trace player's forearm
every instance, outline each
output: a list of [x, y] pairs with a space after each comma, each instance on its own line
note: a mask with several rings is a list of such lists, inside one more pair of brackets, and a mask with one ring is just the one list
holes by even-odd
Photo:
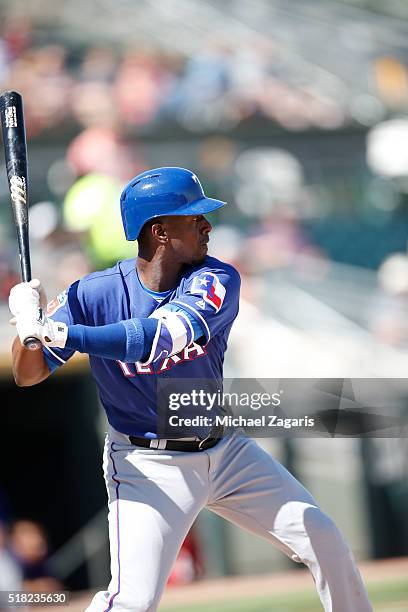
[[130, 362], [140, 361], [150, 351], [157, 326], [157, 319], [131, 319], [123, 322], [94, 327], [82, 325], [68, 325], [65, 347], [84, 353], [104, 358]]
[[71, 349], [99, 357], [127, 362], [154, 361], [161, 356], [167, 357], [181, 350], [193, 340], [194, 336], [193, 327], [185, 315], [167, 310], [161, 312], [158, 318], [152, 317], [139, 319], [135, 318], [108, 325], [93, 327], [82, 325], [72, 325], [67, 327], [65, 333], [65, 348]]
[[32, 351], [25, 348], [17, 337], [13, 342], [12, 351], [12, 368], [15, 381], [18, 386], [31, 386], [39, 383], [46, 379], [51, 374], [42, 350], [38, 350]]

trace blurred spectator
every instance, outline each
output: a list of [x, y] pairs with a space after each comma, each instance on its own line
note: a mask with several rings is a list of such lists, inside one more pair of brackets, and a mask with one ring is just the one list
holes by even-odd
[[2, 600], [2, 596], [3, 592], [10, 591], [22, 590], [22, 573], [18, 564], [7, 549], [6, 530], [0, 520], [0, 610], [7, 607], [9, 610], [9, 606], [3, 605]]
[[85, 54], [79, 70], [79, 79], [82, 81], [98, 81], [106, 83], [112, 83], [116, 73], [118, 60], [116, 52], [112, 48], [106, 47], [91, 47]]
[[111, 127], [91, 127], [86, 129], [73, 139], [67, 150], [67, 159], [71, 168], [77, 176], [83, 176], [95, 172], [118, 178], [122, 181], [127, 181], [145, 169], [145, 162], [140, 153], [134, 146], [131, 150], [120, 137], [116, 130]]
[[19, 55], [12, 64], [6, 84], [9, 89], [15, 89], [23, 94], [25, 105], [26, 129], [28, 137], [34, 136], [45, 130], [49, 130], [55, 126], [62, 123], [70, 112], [69, 102], [72, 83], [72, 78], [66, 70], [66, 51], [61, 45], [49, 45], [38, 48], [29, 48]]
[[[272, 215], [261, 220], [258, 226], [254, 227], [251, 233], [245, 240], [241, 251], [244, 270], [250, 274], [261, 274], [267, 270], [296, 266], [296, 261], [304, 262], [306, 257], [315, 258], [324, 256], [319, 248], [311, 243], [298, 220], [282, 213], [282, 215]], [[256, 252], [256, 258], [252, 255]]]
[[69, 231], [81, 236], [81, 240], [84, 247], [91, 256], [95, 265], [99, 266], [113, 264], [119, 259], [137, 256], [137, 244], [133, 242], [127, 242], [124, 238], [122, 222], [119, 214], [119, 199], [123, 183], [111, 176], [103, 174], [92, 173], [80, 178], [69, 190], [66, 195], [63, 208], [65, 226]]
[[151, 123], [155, 118], [162, 98], [161, 81], [163, 69], [151, 53], [146, 53], [141, 49], [133, 49], [126, 53], [118, 69], [115, 81], [114, 92], [114, 98], [117, 103], [122, 121], [131, 125], [143, 125]]
[[5, 19], [3, 23], [1, 35], [4, 41], [7, 51], [9, 59], [12, 60], [19, 56], [26, 49], [32, 44], [32, 24], [28, 17], [21, 15], [17, 16], [11, 16]]
[[195, 533], [194, 526], [186, 536], [175, 562], [168, 580], [168, 585], [181, 585], [190, 583], [200, 578], [203, 574], [203, 568], [200, 549]]
[[[362, 444], [366, 481], [369, 509], [370, 507], [369, 520], [372, 537], [372, 552], [374, 558], [400, 557], [408, 554], [408, 518], [407, 514], [408, 500], [408, 441], [406, 437], [399, 438], [362, 438]], [[406, 408], [403, 418], [407, 419], [408, 412]]]
[[43, 528], [37, 523], [30, 520], [17, 520], [11, 526], [9, 540], [10, 549], [20, 566], [23, 576], [23, 589], [33, 592], [52, 592], [62, 589], [61, 583], [53, 576], [48, 563], [48, 558], [49, 548], [46, 534]]
[[0, 611], [2, 608], [2, 600], [1, 596], [3, 591], [22, 590], [22, 575], [19, 566], [7, 548], [7, 529], [5, 521], [9, 518], [8, 500], [0, 487]]
[[112, 93], [111, 87], [106, 83], [99, 81], [88, 81], [83, 83], [76, 83], [73, 87], [72, 92], [72, 108], [70, 108], [74, 118], [83, 126], [87, 127], [96, 126], [112, 126], [116, 124], [118, 115]]
[[387, 344], [398, 347], [404, 347], [408, 346], [408, 321], [407, 317], [408, 303], [408, 256], [404, 253], [395, 253], [385, 258], [378, 271], [378, 278], [383, 294], [373, 301], [369, 315], [371, 329], [376, 336]]

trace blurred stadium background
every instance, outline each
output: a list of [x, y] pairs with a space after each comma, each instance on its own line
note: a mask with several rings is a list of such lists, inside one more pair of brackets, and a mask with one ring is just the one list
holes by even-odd
[[[141, 170], [162, 165], [181, 165], [195, 170], [209, 193], [230, 203], [214, 217], [211, 253], [236, 265], [243, 278], [241, 311], [231, 337], [225, 375], [232, 377], [379, 377], [406, 378], [408, 353], [408, 3], [404, 0], [165, 0], [95, 0], [91, 1], [0, 0], [0, 89], [16, 89], [24, 95], [30, 167], [30, 217], [34, 275], [42, 280], [50, 299], [79, 276], [135, 254], [135, 244], [123, 241], [117, 198], [123, 183]], [[16, 389], [11, 375], [7, 293], [20, 277], [4, 165], [0, 171], [0, 387], [2, 411], [0, 461], [0, 590], [22, 587], [35, 590], [93, 591], [106, 583], [108, 572], [105, 495], [100, 462], [105, 423], [85, 359], [76, 358], [48, 381], [33, 389]], [[408, 439], [350, 439], [262, 440], [262, 444], [289, 467], [308, 487], [345, 532], [359, 560], [364, 561], [376, 610], [408, 610], [408, 554]], [[200, 602], [212, 611], [319, 610], [308, 579], [267, 544], [233, 528], [204, 511], [177, 559], [163, 609], [201, 611]]]

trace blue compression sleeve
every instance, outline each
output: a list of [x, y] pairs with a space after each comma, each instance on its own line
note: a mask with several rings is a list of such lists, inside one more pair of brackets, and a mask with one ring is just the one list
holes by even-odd
[[108, 325], [93, 327], [77, 324], [68, 327], [68, 335], [65, 347], [99, 357], [127, 362], [134, 362], [139, 361], [150, 352], [158, 323], [157, 319], [132, 319]]

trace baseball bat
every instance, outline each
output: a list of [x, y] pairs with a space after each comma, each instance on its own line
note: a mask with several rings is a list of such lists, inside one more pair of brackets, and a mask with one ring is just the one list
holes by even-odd
[[[15, 227], [16, 227], [20, 260], [22, 280], [28, 283], [31, 279], [31, 270], [28, 225], [28, 172], [26, 140], [22, 96], [16, 91], [6, 91], [0, 97], [0, 110], [7, 175]], [[24, 346], [32, 351], [41, 348], [41, 342], [33, 337], [29, 337], [24, 340]]]

